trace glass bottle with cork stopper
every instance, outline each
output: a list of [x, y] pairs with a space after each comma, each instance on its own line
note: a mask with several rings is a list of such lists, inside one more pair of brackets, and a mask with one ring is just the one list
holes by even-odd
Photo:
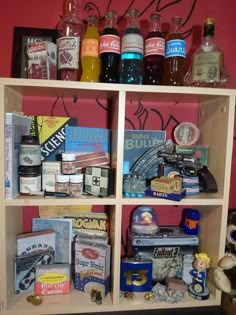
[[81, 73], [80, 68], [80, 46], [84, 31], [84, 26], [78, 15], [78, 4], [77, 0], [64, 0], [63, 5], [64, 10], [62, 18], [57, 27], [58, 31], [59, 37], [57, 41], [58, 59], [58, 78], [62, 80], [79, 81]]
[[203, 38], [200, 46], [193, 55], [192, 60], [190, 67], [185, 76], [184, 82], [186, 86], [209, 87], [225, 87], [229, 80], [229, 75], [226, 70], [224, 66], [224, 56], [222, 50], [218, 48], [215, 42], [214, 36], [215, 26], [215, 19], [211, 17], [204, 20], [204, 29]]

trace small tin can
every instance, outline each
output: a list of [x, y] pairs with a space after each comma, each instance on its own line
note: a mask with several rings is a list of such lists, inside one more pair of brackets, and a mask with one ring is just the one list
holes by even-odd
[[41, 166], [20, 166], [18, 170], [19, 172], [19, 190], [20, 194], [25, 195], [27, 195], [34, 192], [38, 192], [41, 191]]
[[68, 175], [75, 174], [76, 172], [75, 154], [76, 153], [69, 153], [65, 152], [63, 153], [62, 154], [62, 159], [61, 168], [62, 174]]
[[75, 175], [70, 175], [70, 192], [71, 196], [77, 197], [81, 197], [83, 192], [83, 174], [73, 174]]
[[38, 140], [37, 136], [25, 135], [23, 136], [22, 137], [21, 142], [19, 148], [19, 165], [24, 166], [36, 166], [41, 165], [41, 147], [38, 141]]
[[56, 174], [56, 178], [55, 189], [56, 192], [64, 192], [68, 194], [70, 193], [69, 184], [69, 175], [60, 174]]

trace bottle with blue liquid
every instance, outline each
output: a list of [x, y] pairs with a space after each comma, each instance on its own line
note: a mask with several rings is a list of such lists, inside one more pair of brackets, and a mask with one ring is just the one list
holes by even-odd
[[138, 9], [131, 9], [128, 13], [128, 24], [124, 34], [122, 38], [121, 55], [121, 64], [120, 83], [131, 84], [142, 84], [143, 79], [142, 74], [142, 66], [144, 45], [144, 41], [141, 32], [138, 19], [139, 13]]

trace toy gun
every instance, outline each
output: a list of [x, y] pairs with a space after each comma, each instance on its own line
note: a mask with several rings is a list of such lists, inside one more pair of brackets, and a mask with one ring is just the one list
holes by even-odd
[[217, 192], [217, 185], [215, 179], [207, 167], [208, 166], [201, 166], [200, 160], [193, 155], [191, 154], [169, 153], [167, 153], [163, 151], [161, 151], [157, 152], [157, 158], [163, 158], [165, 162], [179, 169], [180, 173], [181, 174], [189, 176], [197, 176], [199, 177], [200, 189], [201, 192]]

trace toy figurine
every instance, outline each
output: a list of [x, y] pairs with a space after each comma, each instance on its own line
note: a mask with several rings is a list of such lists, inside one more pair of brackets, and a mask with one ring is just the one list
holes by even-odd
[[210, 266], [210, 260], [209, 256], [205, 253], [197, 253], [199, 254], [195, 254], [195, 259], [194, 257], [193, 265], [194, 269], [190, 272], [193, 277], [193, 281], [191, 285], [189, 285], [188, 290], [189, 295], [194, 298], [200, 300], [204, 300], [208, 299], [209, 295], [209, 291], [207, 287], [206, 286], [206, 271]]
[[222, 291], [229, 294], [234, 297], [236, 289], [236, 209], [229, 209], [228, 222], [226, 236], [226, 252], [224, 256], [220, 259], [218, 263], [218, 267], [214, 271], [214, 279], [216, 288]]
[[223, 292], [228, 293], [230, 293], [232, 289], [232, 286], [229, 277], [229, 275], [226, 275], [224, 271], [226, 270], [228, 271], [232, 271], [232, 279], [234, 278], [235, 280], [235, 274], [236, 260], [236, 256], [230, 253], [225, 253], [225, 255], [223, 258], [222, 257], [218, 263], [218, 268], [214, 270], [214, 279], [216, 287]]

